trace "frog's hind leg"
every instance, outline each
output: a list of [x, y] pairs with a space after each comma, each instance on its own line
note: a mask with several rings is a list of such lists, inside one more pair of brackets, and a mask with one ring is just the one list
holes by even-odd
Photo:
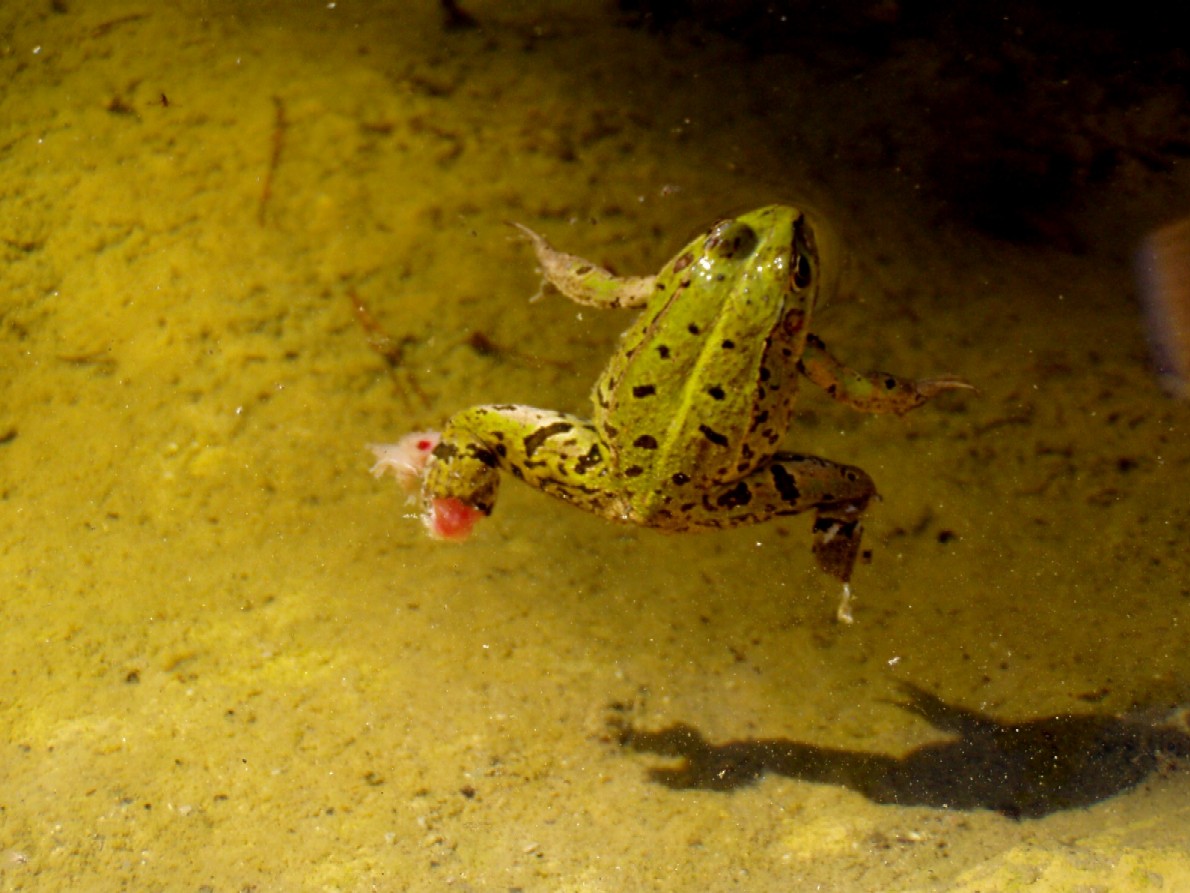
[[519, 405], [483, 405], [459, 412], [448, 421], [429, 461], [422, 487], [426, 523], [433, 535], [456, 539], [442, 529], [438, 517], [461, 507], [479, 517], [490, 515], [497, 497], [501, 469], [531, 485], [598, 514], [614, 517], [619, 509], [617, 495], [607, 489], [607, 454], [591, 422], [576, 416]]
[[736, 482], [723, 485], [704, 496], [695, 526], [728, 527], [764, 521], [774, 517], [815, 511], [813, 552], [820, 568], [844, 585], [844, 598], [839, 611], [840, 619], [846, 619], [849, 600], [849, 583], [861, 546], [863, 513], [876, 493], [874, 482], [862, 469], [809, 455], [779, 451], [769, 463]]

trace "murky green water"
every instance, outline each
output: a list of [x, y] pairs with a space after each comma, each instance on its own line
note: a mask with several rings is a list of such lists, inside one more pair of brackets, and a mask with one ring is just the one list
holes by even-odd
[[[174, 11], [130, 3], [69, 2], [0, 12], [0, 729], [0, 883], [3, 889], [619, 890], [1173, 890], [1190, 883], [1186, 740], [1149, 722], [1190, 699], [1189, 407], [1164, 395], [1150, 373], [1128, 262], [1141, 232], [1190, 208], [1185, 170], [1124, 163], [1056, 223], [1027, 215], [1028, 245], [985, 236], [927, 182], [950, 137], [917, 114], [948, 91], [935, 43], [908, 41], [866, 66], [830, 54], [753, 53], [713, 33], [629, 30], [603, 5], [468, 3], [481, 28], [448, 31], [433, 4], [186, 4]], [[808, 518], [689, 538], [615, 526], [509, 482], [495, 515], [464, 545], [431, 543], [392, 483], [370, 478], [367, 444], [429, 426], [472, 403], [521, 402], [577, 413], [631, 316], [578, 308], [555, 296], [534, 303], [535, 262], [505, 221], [530, 223], [562, 246], [626, 272], [650, 272], [718, 216], [760, 204], [810, 200], [834, 218], [857, 257], [856, 285], [814, 327], [848, 363], [911, 375], [958, 373], [978, 386], [900, 418], [857, 416], [806, 386], [789, 446], [864, 467], [878, 482], [852, 627], [833, 621], [837, 589], [813, 567]], [[359, 301], [399, 350], [394, 364], [370, 345]]]

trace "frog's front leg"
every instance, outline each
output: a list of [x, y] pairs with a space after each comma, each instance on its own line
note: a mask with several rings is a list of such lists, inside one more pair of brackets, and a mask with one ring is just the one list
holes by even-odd
[[[606, 449], [591, 422], [576, 416], [519, 405], [484, 405], [464, 410], [451, 417], [429, 454], [422, 481], [422, 498], [425, 510], [424, 520], [431, 533], [441, 538], [462, 539], [476, 519], [490, 514], [495, 504], [501, 469], [541, 490], [611, 519], [623, 516], [622, 499], [612, 484]], [[470, 519], [457, 534], [454, 521], [461, 514]]]
[[951, 376], [942, 376], [933, 379], [915, 380], [880, 372], [860, 373], [845, 366], [829, 353], [821, 339], [812, 334], [808, 336], [799, 365], [799, 371], [835, 399], [858, 410], [874, 414], [891, 413], [901, 415], [923, 404], [943, 390], [954, 389], [975, 389], [969, 383]]
[[602, 267], [580, 257], [555, 250], [546, 239], [522, 224], [512, 223], [532, 244], [545, 279], [567, 297], [578, 303], [608, 309], [643, 306], [655, 290], [656, 277], [618, 277]]

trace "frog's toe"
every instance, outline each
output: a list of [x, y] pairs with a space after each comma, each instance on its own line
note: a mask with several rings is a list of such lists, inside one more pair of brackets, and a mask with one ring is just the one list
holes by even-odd
[[505, 221], [511, 226], [518, 230], [522, 237], [531, 243], [535, 252], [540, 260], [544, 260], [554, 253], [553, 249], [544, 237], [528, 227], [520, 223], [513, 221]]
[[518, 222], [509, 220], [505, 222], [519, 231], [521, 234], [531, 242], [545, 242], [544, 238], [531, 229], [527, 226]]
[[931, 398], [944, 390], [963, 389], [978, 391], [975, 387], [963, 379], [952, 375], [944, 375], [929, 379], [919, 380], [915, 382], [917, 393], [924, 398]]

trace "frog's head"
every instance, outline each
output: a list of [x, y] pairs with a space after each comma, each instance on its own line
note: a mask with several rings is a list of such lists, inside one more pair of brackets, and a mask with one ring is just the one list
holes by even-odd
[[839, 284], [843, 255], [835, 232], [820, 216], [807, 209], [775, 204], [717, 223], [705, 242], [707, 253], [714, 254], [720, 252], [732, 255], [737, 261], [744, 256], [748, 256], [746, 277], [753, 277], [767, 290], [777, 289], [784, 297], [786, 308], [808, 317], [815, 309], [824, 305], [834, 296]]

